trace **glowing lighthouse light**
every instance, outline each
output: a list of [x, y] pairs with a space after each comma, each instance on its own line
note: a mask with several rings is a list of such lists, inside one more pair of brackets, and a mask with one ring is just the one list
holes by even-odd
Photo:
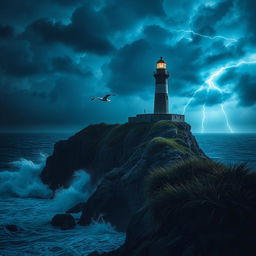
[[160, 59], [157, 63], [157, 69], [166, 69], [166, 64], [162, 57], [160, 57]]

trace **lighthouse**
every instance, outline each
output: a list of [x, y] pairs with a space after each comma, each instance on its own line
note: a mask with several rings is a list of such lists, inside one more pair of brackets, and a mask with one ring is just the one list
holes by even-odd
[[156, 70], [154, 74], [155, 80], [155, 88], [154, 107], [154, 114], [167, 114], [169, 113], [168, 96], [168, 80], [169, 74], [166, 68], [166, 62], [162, 59], [164, 58], [160, 57], [160, 60], [157, 61], [156, 66]]
[[169, 113], [168, 92], [168, 82], [169, 74], [166, 67], [166, 63], [163, 59], [163, 57], [159, 57], [161, 58], [156, 62], [156, 69], [154, 73], [155, 83], [154, 106], [154, 112], [152, 113], [146, 114], [144, 110], [144, 114], [136, 114], [138, 115], [132, 117], [128, 117], [128, 122], [131, 123], [140, 123], [157, 122], [163, 120], [167, 120], [175, 122], [185, 122], [185, 116], [180, 114], [173, 114]]

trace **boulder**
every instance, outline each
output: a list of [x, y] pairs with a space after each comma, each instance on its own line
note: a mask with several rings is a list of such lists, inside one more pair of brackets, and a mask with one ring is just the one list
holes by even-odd
[[76, 223], [74, 217], [70, 214], [57, 214], [52, 218], [51, 223], [52, 225], [60, 228], [64, 230], [69, 229], [71, 229], [75, 227]]

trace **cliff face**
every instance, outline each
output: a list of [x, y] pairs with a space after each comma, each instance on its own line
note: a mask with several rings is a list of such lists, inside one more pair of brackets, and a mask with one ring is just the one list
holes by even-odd
[[55, 146], [54, 153], [47, 160], [46, 166], [42, 173], [42, 179], [45, 183], [49, 184], [52, 189], [68, 184], [75, 170], [80, 169], [84, 169], [90, 173], [94, 183], [101, 181], [96, 190], [86, 202], [79, 222], [82, 225], [87, 225], [94, 219], [101, 217], [110, 222], [120, 230], [125, 231], [132, 215], [143, 205], [145, 193], [144, 192], [144, 179], [152, 169], [182, 160], [198, 157], [205, 157], [191, 133], [189, 124], [183, 123], [177, 123], [169, 121], [160, 121], [155, 123], [112, 125], [101, 124], [89, 126], [72, 137], [65, 141], [58, 142]]
[[55, 145], [53, 155], [47, 158], [46, 165], [41, 174], [42, 181], [50, 186], [54, 190], [61, 186], [68, 186], [73, 174], [75, 170], [83, 169], [87, 171], [91, 176], [93, 183], [97, 182], [103, 175], [113, 169], [113, 168], [121, 166], [129, 157], [133, 153], [134, 149], [143, 139], [145, 135], [143, 134], [151, 127], [141, 124], [136, 126], [127, 124], [123, 125], [113, 125], [100, 124], [96, 125], [91, 125], [82, 130], [67, 140], [58, 142]]

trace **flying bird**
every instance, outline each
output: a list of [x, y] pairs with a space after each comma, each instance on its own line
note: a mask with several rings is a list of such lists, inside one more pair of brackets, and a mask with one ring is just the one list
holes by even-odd
[[116, 96], [114, 95], [108, 94], [103, 97], [95, 97], [91, 98], [91, 102], [93, 100], [98, 100], [108, 102], [112, 101], [108, 98], [111, 96]]

